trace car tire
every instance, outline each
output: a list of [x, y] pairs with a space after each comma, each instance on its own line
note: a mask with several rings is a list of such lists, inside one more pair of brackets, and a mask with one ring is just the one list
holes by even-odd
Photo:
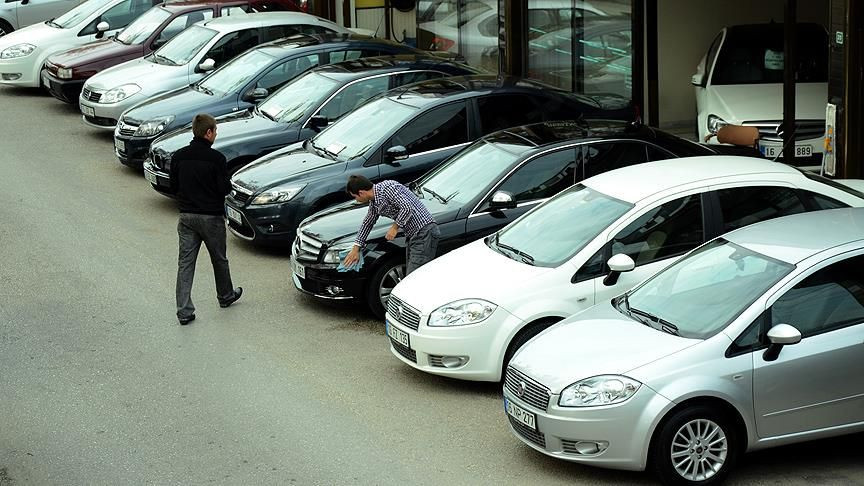
[[741, 451], [737, 428], [727, 414], [707, 405], [696, 405], [678, 410], [664, 420], [655, 433], [649, 457], [649, 464], [663, 484], [697, 486], [708, 486], [722, 483], [736, 463]]
[[0, 37], [1, 37], [14, 31], [14, 28], [7, 22], [1, 19], [0, 20]]
[[506, 375], [506, 371], [510, 361], [517, 351], [526, 343], [541, 332], [560, 320], [561, 319], [546, 319], [541, 321], [537, 321], [528, 325], [517, 334], [510, 343], [505, 354], [502, 362], [501, 375], [501, 381], [503, 382]]
[[383, 319], [386, 311], [386, 298], [398, 282], [405, 278], [405, 274], [406, 266], [404, 261], [398, 257], [394, 257], [387, 260], [379, 266], [368, 283], [367, 288], [367, 305], [372, 313], [379, 319]]

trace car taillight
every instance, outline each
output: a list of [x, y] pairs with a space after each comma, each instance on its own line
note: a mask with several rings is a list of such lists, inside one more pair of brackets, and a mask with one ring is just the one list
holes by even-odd
[[448, 50], [455, 45], [455, 41], [446, 38], [434, 37], [432, 40], [432, 46], [433, 50]]

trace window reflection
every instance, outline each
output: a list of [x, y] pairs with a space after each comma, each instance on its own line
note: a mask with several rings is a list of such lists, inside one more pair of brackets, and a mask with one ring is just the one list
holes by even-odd
[[445, 51], [460, 55], [467, 63], [496, 72], [498, 68], [497, 61], [499, 19], [498, 12], [498, 0], [421, 0], [418, 4], [418, 47], [429, 50]]

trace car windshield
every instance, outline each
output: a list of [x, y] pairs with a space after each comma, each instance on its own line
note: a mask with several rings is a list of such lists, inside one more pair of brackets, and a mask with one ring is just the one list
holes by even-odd
[[50, 25], [62, 28], [71, 28], [87, 20], [90, 16], [113, 0], [90, 0], [80, 4], [66, 13], [53, 20]]
[[526, 143], [519, 144], [519, 139], [492, 143], [482, 140], [460, 152], [419, 181], [417, 186], [425, 196], [436, 195], [449, 203], [451, 199], [456, 205], [464, 205], [478, 196], [480, 192], [485, 190], [490, 181], [498, 181], [518, 159], [526, 147]]
[[[712, 85], [783, 83], [784, 69], [784, 39], [783, 24], [734, 27], [729, 30], [716, 61], [711, 81]], [[796, 83], [827, 82], [828, 74], [829, 43], [827, 33], [819, 25], [798, 25], [796, 42], [798, 46], [796, 76]]]
[[648, 323], [686, 338], [705, 339], [715, 334], [727, 326], [753, 302], [792, 270], [795, 266], [771, 258], [720, 238], [700, 248], [648, 280], [627, 295], [627, 308], [622, 309], [641, 316], [649, 316]]
[[153, 53], [153, 58], [155, 62], [167, 63], [179, 66], [188, 63], [211, 39], [217, 35], [216, 31], [197, 25], [193, 25], [179, 34]]
[[[570, 259], [602, 231], [630, 210], [633, 205], [604, 194], [582, 184], [578, 184], [554, 197], [487, 239], [487, 246], [505, 255], [532, 265], [547, 267], [557, 267]], [[518, 252], [519, 257], [513, 257], [514, 252]]]
[[303, 75], [282, 87], [259, 105], [259, 110], [269, 118], [282, 123], [291, 123], [309, 116], [332, 92], [338, 88], [339, 83], [325, 76], [312, 72]]
[[129, 45], [137, 45], [142, 43], [167, 19], [172, 15], [161, 7], [156, 7], [150, 9], [137, 19], [130, 24], [116, 36], [117, 41]]
[[275, 61], [274, 57], [265, 53], [260, 50], [254, 49], [230, 61], [199, 82], [199, 86], [219, 97], [229, 93], [233, 93], [240, 89], [250, 80]]
[[[364, 154], [376, 144], [380, 143], [385, 136], [404, 125], [409, 118], [417, 112], [417, 108], [393, 100], [388, 97], [384, 97], [370, 102], [349, 113], [311, 139], [313, 145], [316, 149], [325, 151], [338, 160], [344, 161], [353, 159]], [[374, 119], [374, 123], [369, 122]]]

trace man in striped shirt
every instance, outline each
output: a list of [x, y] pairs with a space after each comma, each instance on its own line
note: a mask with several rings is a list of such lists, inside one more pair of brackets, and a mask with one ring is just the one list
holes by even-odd
[[436, 222], [428, 210], [411, 190], [396, 181], [386, 180], [373, 184], [365, 176], [351, 175], [347, 183], [346, 191], [359, 203], [369, 203], [369, 208], [356, 237], [354, 245], [343, 261], [344, 267], [348, 267], [359, 261], [359, 253], [379, 216], [384, 216], [394, 220], [385, 237], [389, 241], [394, 239], [401, 227], [407, 239], [406, 275], [435, 257], [440, 233]]

